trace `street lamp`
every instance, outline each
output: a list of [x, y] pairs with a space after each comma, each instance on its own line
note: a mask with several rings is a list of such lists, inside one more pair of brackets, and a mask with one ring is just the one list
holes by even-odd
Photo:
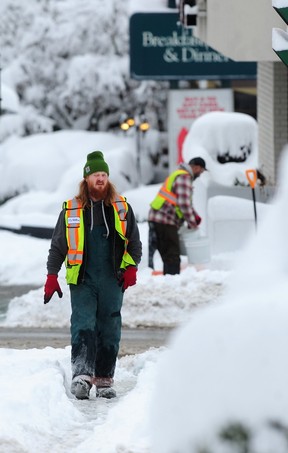
[[124, 132], [128, 132], [129, 130], [134, 128], [136, 135], [136, 146], [137, 158], [136, 162], [137, 176], [137, 186], [141, 185], [141, 141], [142, 135], [148, 131], [150, 127], [149, 123], [143, 114], [137, 115], [134, 117], [123, 114], [122, 119], [120, 123], [120, 127]]

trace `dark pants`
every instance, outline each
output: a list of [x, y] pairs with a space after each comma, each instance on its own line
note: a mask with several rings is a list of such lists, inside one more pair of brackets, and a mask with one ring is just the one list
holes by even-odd
[[71, 342], [72, 348], [71, 352], [72, 378], [79, 375], [84, 375], [100, 377], [108, 377], [112, 378], [114, 374], [121, 336], [121, 308], [123, 295], [114, 278], [116, 288], [111, 281], [110, 287], [99, 289], [84, 283], [76, 286], [71, 286], [71, 304], [72, 308], [71, 323]]
[[180, 245], [179, 241], [178, 230], [176, 226], [162, 224], [154, 222], [149, 222], [152, 224], [152, 228], [154, 229], [157, 240], [157, 248], [159, 252], [163, 262], [163, 273], [166, 274], [172, 274], [172, 275], [180, 273]]
[[87, 238], [89, 256], [88, 257], [84, 283], [77, 285], [70, 285], [71, 303], [72, 310], [71, 321], [71, 352], [72, 378], [79, 375], [113, 378], [114, 374], [121, 336], [121, 310], [123, 298], [123, 294], [114, 275], [113, 271], [109, 241], [103, 237], [102, 227], [94, 227], [93, 231], [89, 233], [89, 238]]
[[155, 223], [153, 222], [149, 222], [148, 244], [148, 266], [153, 269], [154, 269], [154, 266], [153, 259], [155, 252], [157, 249], [157, 237], [155, 229]]

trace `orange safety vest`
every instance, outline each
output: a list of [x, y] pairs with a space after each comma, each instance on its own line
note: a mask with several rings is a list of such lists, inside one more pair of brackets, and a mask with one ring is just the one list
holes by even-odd
[[[83, 211], [81, 203], [75, 198], [64, 202], [63, 207], [66, 211], [65, 213], [66, 235], [68, 250], [65, 262], [66, 266], [66, 280], [68, 284], [77, 284], [80, 268], [83, 262], [84, 244], [84, 238], [85, 232]], [[114, 209], [115, 227], [116, 231], [124, 242], [124, 251], [121, 263], [120, 268], [126, 269], [127, 266], [132, 265], [136, 266], [135, 262], [127, 250], [128, 242], [126, 235], [127, 224], [126, 217], [128, 210], [128, 206], [125, 197], [118, 195], [116, 199], [112, 204]]]
[[150, 205], [153, 209], [158, 210], [162, 207], [165, 202], [172, 204], [175, 208], [176, 213], [179, 218], [183, 218], [183, 215], [180, 209], [177, 205], [177, 199], [176, 194], [171, 191], [174, 182], [177, 176], [184, 174], [188, 174], [190, 173], [186, 170], [177, 169], [167, 177], [160, 189], [158, 193]]

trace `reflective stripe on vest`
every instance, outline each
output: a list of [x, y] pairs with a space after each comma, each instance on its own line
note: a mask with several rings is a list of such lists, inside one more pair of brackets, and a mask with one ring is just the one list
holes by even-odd
[[[66, 262], [66, 280], [68, 284], [77, 284], [80, 268], [83, 262], [84, 242], [84, 237], [85, 233], [82, 204], [75, 198], [66, 202], [65, 202], [63, 206], [66, 210], [65, 216], [66, 230], [66, 234], [68, 249], [65, 264]], [[125, 198], [121, 196], [117, 196], [116, 200], [112, 204], [114, 209], [115, 229], [124, 242], [124, 252], [121, 263], [120, 268], [126, 269], [127, 265], [132, 265], [137, 266], [131, 255], [127, 252], [128, 240], [126, 237], [127, 222], [126, 217], [128, 210], [128, 205]]]
[[115, 202], [112, 203], [113, 209], [114, 207], [115, 228], [119, 235], [124, 241], [124, 252], [120, 266], [121, 269], [126, 269], [127, 266], [131, 265], [136, 266], [135, 262], [127, 250], [128, 244], [128, 240], [126, 236], [127, 224], [126, 216], [128, 211], [128, 205], [125, 198], [121, 196], [117, 195]]
[[177, 198], [175, 194], [171, 190], [176, 177], [182, 174], [189, 174], [189, 171], [179, 169], [170, 174], [166, 179], [160, 189], [158, 193], [150, 205], [153, 209], [158, 210], [162, 207], [165, 202], [167, 202], [175, 206], [175, 210], [178, 217], [181, 218], [184, 216], [177, 205]]
[[81, 205], [75, 198], [71, 200], [68, 200], [65, 205], [66, 211], [65, 220], [66, 218], [66, 235], [68, 247], [67, 260], [70, 265], [81, 264], [83, 259], [84, 243], [84, 237], [83, 230], [84, 232], [83, 211], [81, 208]]

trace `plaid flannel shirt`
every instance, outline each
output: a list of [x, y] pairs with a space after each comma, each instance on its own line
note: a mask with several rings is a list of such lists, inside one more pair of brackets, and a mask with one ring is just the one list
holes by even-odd
[[195, 214], [192, 203], [192, 198], [193, 188], [192, 184], [193, 178], [191, 167], [186, 164], [182, 164], [179, 168], [189, 171], [189, 174], [182, 174], [177, 176], [172, 187], [172, 192], [177, 196], [177, 205], [180, 209], [183, 215], [182, 220], [177, 216], [174, 206], [166, 201], [161, 208], [157, 210], [150, 208], [148, 217], [148, 221], [164, 224], [173, 225], [179, 228], [185, 220], [189, 228], [196, 228], [197, 226], [195, 218]]

